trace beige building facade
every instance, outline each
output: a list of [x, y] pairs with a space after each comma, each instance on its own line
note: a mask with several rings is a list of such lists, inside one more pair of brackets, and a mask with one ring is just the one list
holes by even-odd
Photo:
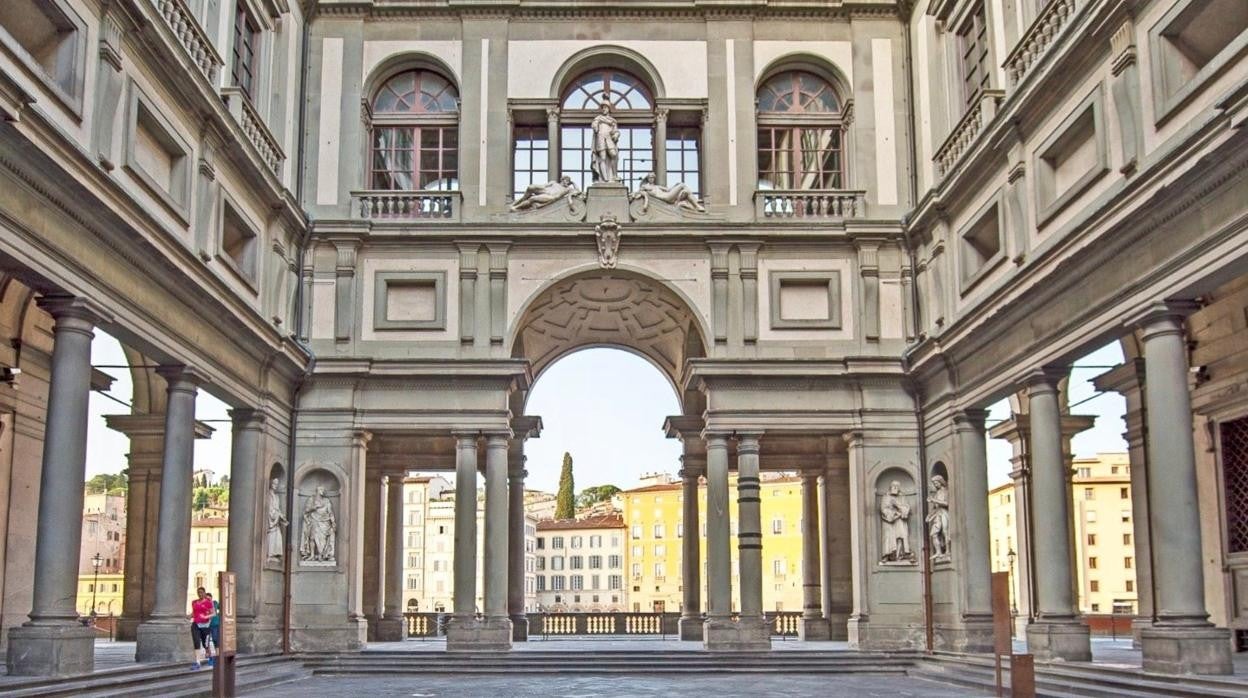
[[92, 636], [74, 621], [90, 388], [92, 333], [102, 329], [123, 342], [135, 387], [131, 410], [108, 421], [131, 439], [123, 623], [143, 661], [186, 661], [192, 655], [183, 617], [190, 558], [194, 395], [205, 389], [232, 406], [228, 566], [239, 574], [239, 643], [244, 652], [350, 650], [403, 635], [404, 479], [409, 472], [456, 471], [451, 648], [504, 650], [525, 637], [524, 441], [540, 436], [543, 417], [525, 411], [531, 385], [557, 359], [581, 347], [611, 345], [641, 353], [669, 378], [680, 410], [653, 420], [682, 445], [681, 525], [707, 520], [705, 541], [681, 539], [682, 633], [714, 650], [764, 650], [765, 526], [759, 500], [762, 472], [802, 472], [803, 637], [845, 636], [855, 649], [985, 651], [991, 647], [985, 407], [1008, 397], [1012, 416], [992, 433], [1012, 442], [1025, 639], [1038, 660], [1088, 660], [1091, 642], [1077, 602], [1076, 511], [1067, 482], [1069, 440], [1088, 420], [1071, 412], [1064, 385], [1073, 360], [1116, 340], [1128, 359], [1096, 382], [1125, 396], [1136, 558], [1165, 562], [1137, 569], [1137, 629], [1146, 671], [1225, 674], [1248, 634], [1248, 369], [1245, 340], [1248, 18], [1237, 3], [1212, 0], [693, 2], [619, 3], [223, 0], [219, 2], [30, 0], [0, 17], [0, 467], [0, 621], [10, 674], [64, 675], [93, 667]]
[[537, 610], [553, 612], [622, 612], [630, 609], [625, 575], [627, 570], [624, 518], [617, 514], [598, 514], [576, 519], [548, 519], [536, 521], [537, 534], [535, 560]]

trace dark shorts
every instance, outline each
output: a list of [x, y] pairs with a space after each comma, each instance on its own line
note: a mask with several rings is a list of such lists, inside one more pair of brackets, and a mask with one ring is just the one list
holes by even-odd
[[200, 627], [192, 622], [192, 636], [195, 650], [205, 649], [207, 641], [212, 636], [211, 627]]

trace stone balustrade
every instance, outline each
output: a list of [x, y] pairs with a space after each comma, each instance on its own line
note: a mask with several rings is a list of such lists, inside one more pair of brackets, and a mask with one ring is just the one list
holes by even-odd
[[[566, 636], [620, 635], [625, 636], [677, 636], [680, 614], [676, 612], [541, 612], [527, 614], [531, 635]], [[443, 635], [452, 617], [451, 613], [406, 612], [404, 616], [407, 637], [420, 638], [431, 638]], [[778, 611], [763, 614], [773, 637], [797, 637], [801, 611]]]
[[859, 218], [865, 216], [865, 191], [841, 190], [759, 190], [755, 194], [756, 219], [763, 220], [842, 219]]
[[222, 95], [229, 111], [241, 128], [247, 142], [254, 147], [265, 167], [279, 177], [285, 160], [285, 156], [278, 141], [255, 109], [251, 101], [239, 87], [227, 87], [222, 90]]
[[933, 156], [936, 167], [937, 178], [943, 178], [970, 148], [980, 134], [995, 116], [1001, 101], [1004, 97], [1004, 90], [986, 89], [981, 91], [979, 97], [971, 106]]
[[176, 38], [205, 77], [215, 87], [223, 61], [214, 48], [207, 35], [200, 26], [193, 13], [183, 0], [152, 0], [153, 4]]
[[1006, 58], [1004, 65], [1011, 86], [1018, 84], [1036, 62], [1055, 41], [1058, 36], [1068, 24], [1071, 17], [1081, 4], [1081, 0], [1050, 0]]
[[460, 192], [444, 191], [408, 191], [371, 190], [351, 192], [352, 200], [357, 203], [353, 206], [359, 217], [368, 220], [433, 220], [445, 222], [455, 222], [459, 220], [459, 213], [462, 196]]

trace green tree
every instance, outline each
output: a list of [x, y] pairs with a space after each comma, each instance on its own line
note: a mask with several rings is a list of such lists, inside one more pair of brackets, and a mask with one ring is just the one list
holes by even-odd
[[207, 488], [199, 487], [194, 488], [193, 505], [193, 509], [197, 511], [205, 509], [210, 502], [210, 496]]
[[577, 497], [577, 509], [585, 509], [597, 503], [610, 500], [616, 494], [620, 492], [620, 488], [614, 485], [607, 485], [593, 486], [585, 488]]
[[573, 472], [573, 462], [570, 453], [565, 452], [563, 459], [556, 502], [555, 519], [570, 519], [575, 517], [575, 494]]
[[124, 494], [128, 489], [128, 482], [127, 471], [123, 470], [122, 472], [114, 474], [98, 474], [87, 480], [85, 484], [85, 489], [87, 493], [95, 494], [119, 491]]

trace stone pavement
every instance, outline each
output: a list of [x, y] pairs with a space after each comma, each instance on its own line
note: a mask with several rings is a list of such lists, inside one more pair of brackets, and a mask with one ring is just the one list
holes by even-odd
[[249, 698], [286, 698], [294, 694], [304, 698], [355, 696], [389, 696], [409, 698], [665, 698], [676, 696], [699, 696], [719, 698], [757, 698], [761, 696], [782, 696], [789, 698], [852, 696], [859, 698], [884, 697], [957, 698], [992, 695], [920, 679], [893, 675], [773, 676], [691, 677], [684, 678], [633, 676], [530, 676], [502, 677], [429, 675], [415, 679], [411, 677], [316, 677], [251, 693]]

